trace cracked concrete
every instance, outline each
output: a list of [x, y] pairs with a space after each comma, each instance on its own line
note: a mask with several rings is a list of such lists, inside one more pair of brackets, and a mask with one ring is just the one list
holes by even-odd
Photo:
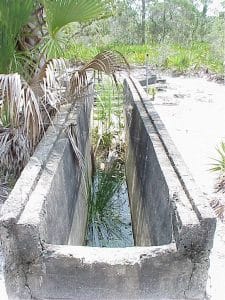
[[[132, 107], [128, 130], [129, 149], [128, 158], [129, 163], [128, 186], [131, 203], [133, 200], [132, 213], [133, 221], [136, 227], [137, 246], [128, 248], [95, 248], [82, 246], [82, 238], [87, 211], [86, 199], [80, 197], [80, 169], [76, 167], [75, 160], [69, 144], [62, 131], [57, 135], [57, 140], [48, 151], [47, 160], [43, 169], [38, 165], [36, 185], [25, 194], [15, 194], [2, 209], [8, 214], [1, 216], [1, 232], [6, 260], [6, 286], [11, 299], [120, 299], [182, 299], [185, 293], [186, 299], [203, 299], [205, 292], [209, 252], [211, 248], [215, 225], [215, 218], [208, 208], [208, 204], [201, 198], [203, 205], [200, 205], [199, 194], [193, 195], [196, 191], [195, 184], [183, 164], [173, 144], [167, 137], [167, 133], [150, 101], [136, 83], [126, 80], [125, 94]], [[90, 159], [88, 147], [88, 124], [87, 109], [81, 105], [76, 114], [77, 124], [80, 128], [78, 135], [83, 156]], [[79, 246], [66, 245], [71, 236], [70, 228], [74, 229], [75, 243]], [[137, 135], [131, 136], [131, 129], [139, 128]], [[10, 210], [11, 201], [15, 203], [17, 210]], [[81, 227], [72, 225], [75, 218], [81, 218], [75, 220]], [[186, 178], [182, 183], [177, 173]], [[147, 210], [151, 213], [151, 220], [148, 215]]]

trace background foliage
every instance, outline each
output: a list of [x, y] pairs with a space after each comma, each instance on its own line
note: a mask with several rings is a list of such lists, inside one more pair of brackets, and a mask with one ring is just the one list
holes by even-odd
[[[72, 58], [73, 56], [79, 59], [87, 59], [93, 52], [95, 53], [100, 49], [110, 47], [121, 51], [125, 55], [129, 62], [144, 63], [146, 51], [150, 53], [150, 62], [154, 65], [167, 68], [178, 69], [178, 71], [188, 70], [190, 67], [195, 69], [205, 68], [217, 73], [223, 74], [224, 69], [223, 65], [224, 57], [224, 33], [225, 29], [224, 22], [224, 12], [219, 12], [212, 14], [210, 7], [211, 0], [138, 0], [134, 1], [122, 0], [114, 0], [114, 14], [109, 18], [105, 19], [85, 25], [79, 24], [71, 28], [73, 32], [73, 38], [67, 46], [66, 57]], [[145, 2], [144, 8], [145, 12], [143, 17], [143, 2]], [[220, 2], [224, 5], [224, 1]]]

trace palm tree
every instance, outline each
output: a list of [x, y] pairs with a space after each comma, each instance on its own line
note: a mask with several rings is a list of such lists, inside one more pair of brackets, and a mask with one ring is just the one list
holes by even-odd
[[[55, 110], [61, 99], [60, 88], [60, 82], [56, 79], [59, 73], [67, 69], [63, 60], [52, 58], [61, 56], [65, 40], [64, 30], [67, 25], [73, 22], [83, 22], [108, 16], [104, 0], [42, 0], [38, 1], [28, 0], [18, 0], [14, 1], [0, 0], [0, 56], [5, 59], [0, 59], [0, 177], [9, 178], [13, 176], [14, 180], [18, 177], [40, 139], [42, 135], [46, 120], [50, 120], [50, 110]], [[86, 70], [90, 68], [105, 72], [114, 76], [120, 65], [126, 67], [128, 66], [124, 58], [118, 53], [108, 51], [98, 55], [88, 64], [72, 75], [71, 82], [71, 93], [80, 92], [86, 83]], [[38, 46], [41, 51], [41, 57], [33, 56], [33, 64], [28, 62], [26, 51], [31, 49], [35, 50]], [[5, 180], [0, 181], [0, 195], [4, 195], [1, 190], [5, 190]], [[25, 72], [21, 72], [24, 76], [12, 72], [22, 70], [25, 62]], [[36, 71], [29, 69], [37, 65], [37, 59], [39, 66]], [[45, 63], [40, 67], [41, 58]]]
[[[0, 0], [0, 65], [0, 175], [7, 178], [13, 175], [14, 179], [18, 176], [32, 153], [43, 132], [44, 123], [43, 118], [49, 115], [49, 109], [55, 108], [56, 103], [52, 101], [55, 97], [51, 96], [53, 92], [58, 90], [55, 69], [56, 65], [59, 72], [63, 64], [61, 60], [52, 60], [47, 64], [45, 58], [51, 58], [62, 53], [62, 33], [66, 26], [72, 22], [82, 22], [102, 17], [106, 14], [104, 0], [42, 0], [38, 1], [28, 0], [18, 0], [14, 1], [6, 0]], [[44, 59], [44, 65], [38, 72], [34, 72], [36, 66], [40, 59], [38, 52], [32, 51], [35, 54], [30, 61], [28, 57], [28, 50], [35, 50], [41, 45], [41, 58]], [[22, 76], [12, 72], [20, 72]], [[3, 186], [5, 192], [5, 180]], [[28, 83], [24, 78], [28, 79]], [[40, 19], [43, 20], [40, 24]]]
[[0, 45], [1, 43], [0, 52], [0, 58], [1, 56], [0, 65], [0, 73], [9, 73], [15, 69], [15, 62], [17, 58], [16, 47], [17, 41], [23, 26], [26, 25], [33, 10], [33, 0], [21, 0], [13, 1], [1, 0], [0, 3]]

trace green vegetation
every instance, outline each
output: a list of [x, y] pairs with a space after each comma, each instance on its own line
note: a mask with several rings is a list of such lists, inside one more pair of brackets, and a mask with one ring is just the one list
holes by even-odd
[[[61, 59], [48, 61], [49, 59], [63, 55], [63, 49], [68, 39], [65, 28], [73, 22], [89, 21], [107, 16], [105, 1], [98, 0], [81, 0], [77, 1], [69, 0], [44, 0], [40, 1], [24, 0], [11, 1], [0, 0], [0, 52], [1, 56], [0, 67], [0, 172], [1, 176], [0, 185], [0, 201], [3, 193], [5, 182], [9, 183], [17, 179], [51, 121], [52, 117], [59, 107], [64, 95], [63, 85], [59, 78], [66, 75], [65, 62]], [[81, 82], [84, 83], [86, 68], [79, 73], [75, 73], [76, 81], [71, 90], [78, 92], [81, 88]], [[111, 52], [107, 67], [108, 73], [116, 71], [111, 62], [113, 55]], [[108, 55], [98, 56], [99, 61]], [[94, 68], [94, 64], [87, 67]]]
[[[118, 65], [127, 65], [119, 56], [109, 51], [96, 55], [104, 50], [118, 50], [127, 58], [128, 62], [136, 64], [144, 64], [146, 55], [148, 52], [150, 65], [157, 68], [174, 70], [182, 73], [203, 70], [223, 75], [224, 71], [223, 63], [224, 59], [224, 11], [216, 15], [209, 15], [210, 0], [166, 0], [162, 1], [94, 0], [18, 0], [14, 1], [0, 0], [0, 7], [0, 148], [0, 173], [11, 177], [10, 173], [13, 172], [16, 178], [26, 163], [51, 120], [51, 116], [57, 111], [63, 98], [61, 91], [62, 86], [59, 79], [65, 69], [65, 62], [59, 58], [68, 58], [72, 61], [90, 61], [96, 54], [95, 59], [72, 74], [70, 93], [80, 92], [87, 82], [86, 72], [89, 68], [115, 75]], [[111, 122], [102, 124], [109, 129], [101, 136], [100, 145], [109, 143], [114, 138], [111, 132]], [[112, 109], [111, 104], [103, 101], [99, 104], [102, 108], [99, 112], [99, 118], [104, 118], [105, 114], [104, 109], [109, 115], [116, 112]]]
[[215, 162], [212, 165], [211, 171], [223, 173], [225, 173], [225, 142], [221, 142], [221, 146], [216, 148], [218, 155], [219, 153], [219, 157], [218, 159], [214, 159]]
[[130, 64], [139, 64], [143, 65], [145, 63], [146, 53], [148, 53], [150, 66], [167, 70], [173, 70], [183, 72], [205, 70], [207, 69], [212, 72], [223, 74], [224, 72], [223, 60], [216, 57], [211, 49], [209, 44], [205, 42], [199, 42], [188, 46], [184, 46], [176, 44], [139, 45], [122, 45], [124, 44], [102, 46], [100, 47], [94, 46], [90, 47], [83, 44], [72, 44], [65, 53], [65, 57], [69, 59], [75, 59], [79, 61], [87, 61], [102, 49], [110, 49], [120, 51], [126, 58]]
[[[217, 147], [216, 150], [218, 154], [219, 158], [213, 159], [214, 163], [211, 164], [212, 168], [209, 170], [217, 173], [217, 180], [215, 186], [215, 191], [220, 194], [220, 195], [225, 193], [225, 142], [221, 142], [220, 146]], [[219, 196], [211, 201], [211, 205], [214, 210], [216, 214], [220, 219], [224, 221], [225, 217], [225, 203], [224, 198], [223, 196]]]
[[119, 190], [123, 182], [123, 176], [119, 176], [118, 172], [115, 166], [110, 166], [109, 170], [97, 170], [94, 178], [93, 187], [90, 192], [89, 203], [89, 212], [87, 238], [88, 245], [106, 247], [110, 239], [121, 239], [121, 228], [122, 222], [118, 213], [117, 204], [113, 201], [113, 197]]
[[[73, 59], [85, 60], [90, 58], [92, 54], [107, 48], [118, 50], [123, 53], [130, 63], [141, 64], [145, 62], [146, 53], [149, 53], [149, 60], [151, 65], [160, 68], [174, 70], [181, 72], [205, 70], [220, 74], [224, 74], [223, 60], [224, 62], [224, 9], [219, 13], [212, 15], [210, 13], [210, 0], [198, 0], [194, 1], [188, 0], [176, 1], [178, 0], [150, 1], [145, 0], [139, 1], [116, 0], [114, 7], [114, 16], [98, 21], [86, 26], [82, 25], [74, 27], [74, 39], [71, 39], [66, 50], [66, 57]], [[220, 2], [225, 7], [224, 0]]]
[[119, 194], [122, 187], [125, 183], [125, 169], [124, 165], [125, 157], [125, 144], [123, 132], [124, 127], [123, 112], [123, 102], [122, 85], [116, 87], [112, 80], [107, 80], [104, 76], [101, 82], [95, 83], [96, 98], [94, 106], [93, 117], [92, 142], [94, 148], [95, 166], [96, 169], [93, 175], [93, 186], [89, 190], [89, 209], [87, 235], [87, 245], [94, 246], [108, 247], [111, 246], [129, 244], [128, 237], [124, 235], [124, 228], [126, 225], [120, 215], [120, 211], [124, 201]]

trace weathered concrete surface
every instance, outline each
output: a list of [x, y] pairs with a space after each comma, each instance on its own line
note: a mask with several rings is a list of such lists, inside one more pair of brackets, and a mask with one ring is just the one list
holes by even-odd
[[[189, 187], [180, 178], [166, 143], [163, 137], [164, 128], [152, 111], [149, 117], [147, 107], [149, 99], [142, 92], [140, 87], [136, 90], [135, 85], [128, 79], [125, 88], [125, 92], [128, 103], [128, 127], [134, 131], [134, 137], [130, 131], [128, 159], [135, 166], [129, 165], [128, 184], [131, 198], [137, 244], [154, 244], [159, 246], [114, 249], [83, 247], [82, 244], [86, 222], [87, 204], [84, 196], [80, 168], [79, 153], [88, 156], [88, 142], [89, 110], [87, 105], [77, 104], [76, 110], [65, 116], [54, 142], [48, 144], [48, 150], [34, 154], [39, 157], [36, 161], [35, 175], [30, 176], [30, 181], [23, 177], [29, 171], [24, 170], [22, 178], [3, 207], [1, 219], [1, 234], [6, 261], [5, 272], [6, 284], [10, 299], [160, 299], [204, 299], [208, 265], [208, 252], [211, 248], [215, 219], [205, 204], [201, 205], [188, 195]], [[75, 157], [63, 131], [65, 124], [70, 124], [75, 118], [77, 126], [76, 143], [79, 152]], [[22, 193], [24, 182], [29, 186], [25, 188], [26, 193]], [[68, 246], [68, 242], [73, 244], [78, 246]], [[149, 171], [152, 177], [145, 176]], [[148, 149], [142, 150], [146, 144]], [[11, 207], [15, 203], [15, 209]], [[31, 160], [30, 169], [33, 165]]]
[[[127, 149], [126, 169], [128, 188], [130, 201], [135, 242], [136, 246], [156, 246], [170, 243], [172, 240], [172, 219], [171, 215], [169, 191], [163, 172], [161, 170], [160, 162], [157, 153], [162, 157], [162, 163], [167, 163], [167, 168], [170, 167], [165, 158], [166, 156], [159, 142], [157, 144], [157, 137], [150, 126], [152, 124], [147, 124], [148, 120], [140, 102], [138, 107], [128, 107], [127, 114]], [[132, 98], [132, 94], [126, 94], [128, 99]], [[154, 139], [155, 148], [151, 139]]]
[[185, 293], [186, 297], [192, 299], [204, 299], [204, 292], [206, 284], [209, 264], [209, 252], [213, 244], [213, 239], [216, 223], [215, 217], [207, 201], [200, 192], [168, 134], [158, 115], [154, 109], [150, 99], [138, 83], [131, 78], [125, 81], [126, 114], [127, 122], [127, 136], [128, 150], [126, 164], [127, 180], [130, 199], [133, 222], [133, 227], [136, 244], [140, 246], [169, 244], [168, 243], [175, 241], [178, 251], [191, 258], [195, 271], [191, 276], [192, 280], [189, 286], [189, 294]]
[[161, 247], [140, 248], [136, 247], [130, 248], [102, 248], [51, 246], [47, 247], [44, 262], [46, 272], [32, 268], [29, 269], [28, 284], [35, 299], [141, 299], [184, 299], [186, 290], [188, 291], [190, 282], [190, 276], [193, 270], [193, 265], [190, 259], [178, 253], [174, 244]]
[[60, 244], [67, 244], [74, 219], [74, 210], [78, 214], [80, 226], [73, 228], [73, 240], [77, 243], [83, 243], [85, 233], [87, 214], [87, 199], [80, 197], [80, 189], [82, 178], [80, 166], [78, 160], [75, 156], [69, 141], [64, 131], [71, 122], [76, 130], [76, 143], [81, 155], [90, 163], [89, 126], [90, 111], [92, 106], [92, 97], [86, 97], [85, 99], [81, 99], [68, 111], [68, 107], [64, 108], [54, 120], [55, 124], [54, 128], [49, 128], [46, 135], [38, 147], [30, 161], [23, 171], [21, 176], [12, 192], [2, 208], [0, 221], [1, 223], [1, 237], [3, 241], [3, 248], [5, 259], [5, 273], [6, 287], [10, 299], [25, 299], [30, 297], [30, 290], [27, 286], [27, 269], [29, 265], [39, 260], [43, 253], [45, 243]]
[[[170, 242], [172, 238], [172, 233], [171, 226], [173, 229], [173, 236], [179, 249], [186, 251], [203, 251], [212, 249], [213, 238], [216, 222], [215, 217], [207, 201], [199, 191], [194, 181], [175, 147], [158, 115], [152, 105], [151, 101], [138, 82], [131, 80], [126, 80], [125, 87], [128, 144], [127, 167], [127, 174], [128, 188], [130, 195], [134, 229], [137, 233], [140, 232], [139, 240], [140, 244], [145, 243], [145, 237], [150, 237], [151, 245], [157, 245]], [[140, 225], [138, 221], [140, 214], [142, 219]], [[138, 210], [134, 205], [139, 205]], [[142, 201], [138, 201], [139, 197]]]

